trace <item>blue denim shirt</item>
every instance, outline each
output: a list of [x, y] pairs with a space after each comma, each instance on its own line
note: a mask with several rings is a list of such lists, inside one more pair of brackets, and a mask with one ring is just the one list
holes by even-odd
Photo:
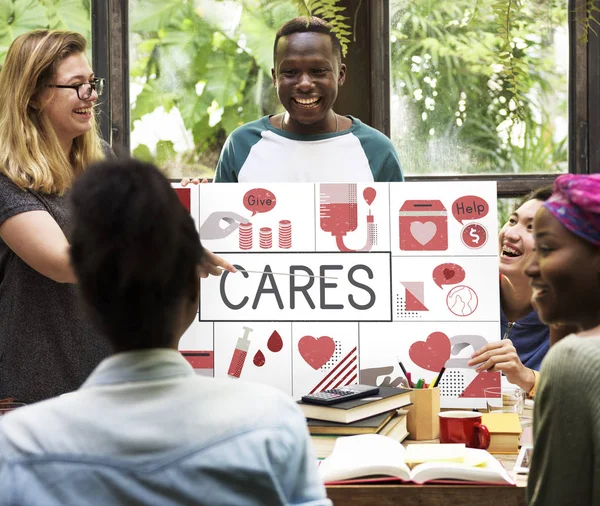
[[224, 380], [198, 376], [176, 350], [157, 349], [115, 355], [103, 361], [78, 391], [16, 410], [0, 419], [0, 505], [20, 506], [117, 505], [292, 505], [331, 506], [319, 477], [304, 418], [292, 398], [273, 388], [232, 379]]

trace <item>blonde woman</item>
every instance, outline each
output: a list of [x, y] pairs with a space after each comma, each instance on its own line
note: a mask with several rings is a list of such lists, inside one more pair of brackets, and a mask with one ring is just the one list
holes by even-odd
[[91, 162], [105, 157], [96, 128], [94, 106], [105, 82], [94, 75], [85, 53], [86, 41], [79, 33], [39, 30], [19, 36], [10, 47], [0, 75], [0, 398], [9, 397], [28, 403], [37, 401], [75, 389], [110, 351], [109, 343], [98, 336], [81, 313], [76, 295], [75, 277], [69, 262], [67, 241], [65, 233], [70, 221], [66, 195], [75, 177]]
[[[76, 294], [75, 277], [68, 256], [69, 245], [65, 233], [70, 223], [69, 208], [66, 195], [74, 180], [92, 162], [103, 158], [111, 149], [97, 134], [94, 107], [103, 90], [105, 80], [95, 76], [86, 57], [86, 40], [75, 32], [38, 30], [20, 36], [12, 43], [0, 75], [0, 396], [31, 403], [76, 389], [99, 362], [111, 352], [108, 342], [96, 332], [81, 312]], [[202, 265], [201, 276], [219, 275], [222, 268], [235, 272], [232, 265], [208, 251]]]

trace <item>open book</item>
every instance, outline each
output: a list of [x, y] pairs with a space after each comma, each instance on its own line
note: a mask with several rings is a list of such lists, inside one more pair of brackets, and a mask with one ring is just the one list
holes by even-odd
[[332, 454], [320, 463], [319, 472], [324, 482], [328, 484], [369, 477], [382, 476], [394, 477], [403, 481], [420, 484], [432, 481], [442, 481], [457, 480], [481, 483], [515, 485], [515, 483], [499, 461], [486, 451], [482, 450], [466, 448], [464, 444], [410, 444], [406, 449], [397, 441], [391, 438], [375, 434], [349, 436], [337, 439]]

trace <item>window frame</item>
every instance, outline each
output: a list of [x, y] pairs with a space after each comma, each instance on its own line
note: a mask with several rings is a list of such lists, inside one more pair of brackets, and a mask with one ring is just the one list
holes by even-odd
[[[337, 112], [357, 116], [385, 134], [390, 136], [390, 51], [389, 0], [342, 0], [342, 4], [355, 23], [356, 33], [345, 60], [348, 68], [346, 82], [340, 91], [336, 106]], [[584, 17], [586, 0], [568, 0], [570, 53], [569, 72], [569, 116], [568, 120], [569, 172], [579, 174], [600, 173], [600, 142], [592, 143], [592, 139], [600, 139], [600, 37], [590, 32], [590, 40], [586, 44], [579, 42], [583, 29], [581, 23]], [[92, 20], [93, 64], [99, 76], [106, 72], [108, 90], [102, 109], [101, 128], [105, 139], [109, 140], [116, 151], [129, 152], [130, 122], [129, 117], [128, 0], [92, 0]], [[484, 175], [439, 175], [406, 176], [406, 181], [497, 181], [499, 198], [520, 196], [539, 186], [552, 183], [556, 175], [541, 174], [513, 175], [494, 174]]]
[[129, 29], [128, 16], [129, 4], [128, 0], [92, 0], [91, 4], [92, 30], [92, 54], [93, 66], [96, 74], [107, 78], [105, 90], [105, 97], [100, 104], [100, 129], [105, 140], [110, 143], [114, 150], [118, 153], [130, 153], [129, 57], [128, 44], [128, 35]]

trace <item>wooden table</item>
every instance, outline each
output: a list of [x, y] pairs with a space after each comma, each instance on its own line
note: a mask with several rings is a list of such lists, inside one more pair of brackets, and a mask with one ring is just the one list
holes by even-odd
[[504, 465], [517, 482], [517, 487], [486, 485], [466, 485], [458, 483], [454, 485], [406, 485], [395, 483], [391, 484], [335, 485], [327, 487], [328, 496], [336, 506], [475, 506], [526, 506], [525, 492], [526, 482], [526, 476], [512, 474], [512, 469], [517, 455], [495, 455]]

